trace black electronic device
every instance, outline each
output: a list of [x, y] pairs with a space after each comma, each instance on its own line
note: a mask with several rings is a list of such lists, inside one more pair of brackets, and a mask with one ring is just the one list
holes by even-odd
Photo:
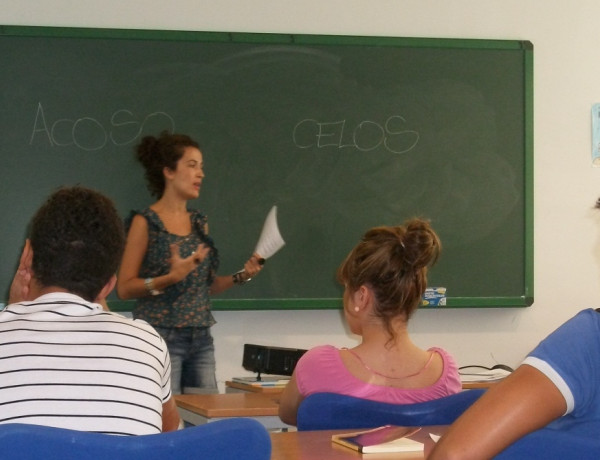
[[301, 349], [267, 346], [252, 344], [244, 344], [244, 349], [242, 366], [246, 370], [257, 373], [257, 381], [261, 381], [261, 373], [291, 376], [298, 360], [307, 350]]

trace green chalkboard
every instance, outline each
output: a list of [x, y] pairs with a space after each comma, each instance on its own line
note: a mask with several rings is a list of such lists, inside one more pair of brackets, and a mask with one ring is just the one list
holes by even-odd
[[[448, 307], [529, 306], [533, 301], [532, 44], [526, 41], [435, 39], [19, 27], [0, 27], [1, 214], [3, 218], [1, 283], [8, 288], [30, 217], [46, 196], [58, 186], [78, 183], [101, 190], [115, 200], [123, 216], [152, 202], [132, 150], [142, 136], [168, 130], [190, 134], [200, 142], [204, 154], [206, 178], [199, 199], [192, 205], [206, 212], [221, 258], [221, 274], [236, 272], [254, 248], [268, 210], [277, 204], [280, 230], [287, 245], [266, 263], [262, 274], [247, 285], [230, 290], [215, 299], [215, 309], [304, 309], [340, 307], [341, 291], [335, 280], [336, 267], [368, 227], [399, 223], [415, 215], [430, 218], [444, 245], [441, 259], [430, 273], [430, 285], [447, 287]], [[131, 304], [114, 301], [110, 305], [127, 309]]]

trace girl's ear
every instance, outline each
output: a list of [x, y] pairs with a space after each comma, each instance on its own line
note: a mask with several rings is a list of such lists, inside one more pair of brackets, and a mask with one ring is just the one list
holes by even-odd
[[169, 168], [165, 166], [164, 168], [163, 166], [163, 174], [166, 179], [171, 179], [174, 177], [175, 171], [174, 171]]
[[353, 293], [354, 299], [355, 311], [360, 311], [366, 308], [371, 305], [372, 297], [372, 293], [371, 289], [364, 285], [362, 285]]

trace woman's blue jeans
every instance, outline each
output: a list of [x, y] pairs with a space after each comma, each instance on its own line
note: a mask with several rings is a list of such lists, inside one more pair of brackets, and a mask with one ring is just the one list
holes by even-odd
[[173, 395], [187, 392], [198, 393], [217, 393], [216, 368], [213, 338], [209, 327], [195, 327], [175, 328], [155, 327], [156, 331], [162, 336], [166, 343], [169, 351], [171, 362], [171, 382]]

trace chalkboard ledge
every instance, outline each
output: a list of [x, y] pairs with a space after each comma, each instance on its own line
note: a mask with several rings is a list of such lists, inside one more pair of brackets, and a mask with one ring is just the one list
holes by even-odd
[[[321, 310], [326, 309], [333, 310], [342, 308], [342, 299], [331, 298], [327, 299], [314, 299], [237, 299], [233, 300], [217, 299], [213, 300], [213, 310], [218, 311], [270, 310]], [[533, 305], [533, 297], [449, 297], [445, 306], [421, 307], [422, 310], [426, 310], [450, 308], [502, 308], [527, 307]], [[132, 312], [136, 301], [115, 300], [108, 302], [110, 310], [117, 312]]]

